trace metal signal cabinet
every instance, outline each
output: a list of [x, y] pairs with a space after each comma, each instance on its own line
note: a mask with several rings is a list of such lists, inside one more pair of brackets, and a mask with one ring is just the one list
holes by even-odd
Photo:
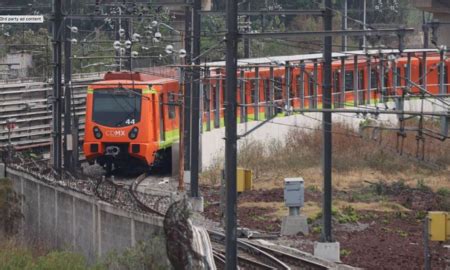
[[449, 213], [445, 212], [432, 211], [434, 212], [428, 212], [428, 227], [429, 239], [432, 241], [437, 241], [442, 242], [447, 241], [450, 237], [450, 217]]
[[247, 169], [241, 168], [237, 168], [237, 192], [240, 193], [245, 192], [243, 191], [248, 191], [252, 189], [253, 182], [252, 175], [252, 171]]
[[298, 178], [285, 178], [285, 186], [284, 193], [285, 203], [287, 207], [296, 207], [300, 208], [304, 206], [304, 179], [300, 177]]

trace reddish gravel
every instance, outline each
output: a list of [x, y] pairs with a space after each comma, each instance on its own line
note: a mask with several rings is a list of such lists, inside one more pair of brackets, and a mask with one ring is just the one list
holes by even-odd
[[[334, 225], [334, 238], [341, 243], [342, 261], [347, 264], [368, 269], [423, 269], [424, 256], [423, 247], [422, 222], [419, 218], [423, 211], [434, 210], [447, 210], [448, 205], [443, 204], [443, 198], [427, 190], [417, 189], [404, 189], [385, 195], [384, 199], [398, 203], [412, 210], [407, 213], [393, 213], [358, 211], [358, 216], [362, 217], [360, 223], [365, 224], [364, 229], [348, 229], [353, 227], [357, 228], [358, 224], [349, 224], [345, 226], [338, 224]], [[260, 231], [273, 232], [280, 232], [281, 220], [270, 216], [276, 209], [240, 207], [238, 213], [239, 225]], [[239, 200], [245, 202], [283, 202], [283, 190], [281, 189], [251, 191], [240, 196]], [[450, 258], [450, 252], [437, 243], [431, 243], [432, 259], [432, 269], [445, 269], [445, 257]], [[320, 239], [320, 234], [316, 233], [307, 237], [299, 236], [288, 238], [288, 244], [312, 253], [312, 242]], [[218, 191], [202, 186], [203, 194], [207, 203], [218, 202], [220, 197]], [[205, 212], [206, 217], [219, 221], [219, 205], [206, 205]], [[321, 202], [321, 194], [317, 192], [312, 192], [307, 190], [305, 196], [307, 201]], [[333, 195], [341, 200], [346, 198], [350, 201], [348, 193], [338, 193]]]

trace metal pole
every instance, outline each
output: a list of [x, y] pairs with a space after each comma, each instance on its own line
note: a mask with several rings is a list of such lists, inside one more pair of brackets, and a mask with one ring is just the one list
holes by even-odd
[[[311, 97], [312, 101], [312, 108], [317, 108], [318, 102], [318, 88], [319, 84], [318, 79], [318, 63], [316, 59], [314, 61], [314, 74], [313, 79], [314, 83], [313, 84], [314, 88], [313, 91], [313, 96]], [[311, 107], [311, 102], [310, 104], [310, 109]]]
[[[71, 57], [72, 51], [71, 36], [72, 38], [71, 31], [69, 28], [71, 21], [66, 20], [64, 30], [65, 35], [64, 46], [64, 58], [65, 56], [64, 65], [65, 63], [64, 72], [64, 100], [65, 104], [64, 109], [64, 150], [64, 168], [69, 171], [74, 172], [74, 163], [72, 154], [73, 150], [72, 124], [71, 109], [71, 84], [72, 68]], [[70, 10], [72, 6], [72, 1], [70, 0], [69, 5], [65, 10]]]
[[270, 103], [272, 106], [270, 109], [270, 115], [271, 117], [275, 115], [277, 112], [277, 110], [273, 107], [275, 103], [274, 98], [275, 100], [275, 95], [274, 90], [275, 92], [274, 77], [274, 69], [275, 68], [271, 67], [269, 69], [269, 81]]
[[205, 102], [207, 102], [206, 106], [207, 108], [207, 121], [206, 130], [209, 131], [211, 130], [211, 98], [212, 94], [211, 79], [210, 72], [209, 68], [206, 68], [205, 71], [205, 78], [207, 79], [206, 84], [205, 95], [206, 93], [206, 98]]
[[192, 85], [192, 98], [191, 105], [192, 103], [191, 118], [191, 187], [191, 197], [195, 198], [199, 196], [198, 187], [199, 165], [200, 129], [200, 83], [200, 70], [198, 67], [200, 64], [200, 43], [200, 37], [201, 23], [200, 18], [201, 4], [201, 0], [194, 0], [193, 13], [193, 36], [192, 40], [193, 48], [193, 53], [192, 55], [195, 59], [194, 63], [196, 67], [193, 68]]
[[[249, 38], [244, 38], [244, 58], [250, 58], [250, 45], [251, 39]], [[246, 29], [247, 33], [250, 29], [250, 16], [246, 16], [245, 21], [248, 27]], [[249, 11], [251, 10], [251, 1], [249, 0], [247, 0], [246, 4], [248, 5], [246, 7], [248, 12]]]
[[[366, 24], [367, 20], [367, 0], [364, 0], [363, 5], [364, 5], [363, 8], [363, 29], [366, 30], [367, 30]], [[363, 37], [363, 49], [366, 50], [367, 43], [366, 36], [365, 34]]]
[[291, 88], [291, 69], [289, 61], [286, 61], [285, 68], [285, 87], [286, 99], [285, 101], [286, 105], [285, 105], [288, 110], [286, 111], [285, 115], [290, 115], [289, 108], [290, 110]]
[[[348, 10], [348, 0], [344, 0], [343, 3], [343, 12], [340, 14], [344, 14], [342, 16], [342, 30], [347, 30], [348, 18], [347, 20]], [[347, 36], [345, 35], [343, 36], [342, 37], [342, 51], [347, 51], [347, 41], [348, 43]]]
[[347, 58], [343, 57], [341, 59], [341, 88], [341, 95], [340, 99], [341, 101], [339, 106], [343, 108], [345, 107], [346, 101], [346, 70], [345, 63], [346, 59]]
[[429, 224], [429, 220], [427, 215], [424, 220], [423, 236], [424, 246], [424, 269], [427, 270], [431, 270], [431, 257], [429, 243], [429, 228], [428, 230]]
[[305, 99], [304, 101], [305, 92], [304, 94], [305, 76], [305, 70], [306, 66], [303, 60], [300, 63], [300, 79], [298, 83], [299, 84], [299, 88], [300, 108], [304, 109]]
[[53, 139], [52, 160], [54, 168], [57, 173], [61, 174], [62, 164], [61, 158], [62, 152], [62, 137], [61, 139], [62, 127], [61, 119], [62, 109], [61, 99], [62, 93], [62, 53], [61, 30], [63, 20], [62, 7], [62, 0], [53, 0], [53, 41], [52, 39], [53, 47], [53, 92], [52, 117], [53, 121], [52, 132]]
[[385, 95], [386, 95], [384, 86], [385, 84], [385, 76], [384, 72], [385, 72], [384, 66], [384, 62], [383, 57], [384, 57], [382, 53], [380, 53], [379, 56], [379, 84], [380, 84], [379, 88], [381, 91], [381, 102], [385, 103], [386, 102]]
[[354, 71], [353, 79], [353, 83], [354, 103], [354, 107], [357, 107], [359, 103], [359, 98], [358, 85], [359, 80], [358, 71], [359, 73], [358, 64], [358, 57], [356, 54], [354, 57], [354, 68], [353, 73]]
[[[116, 63], [115, 71], [118, 72], [121, 70], [121, 65], [120, 50], [115, 50], [115, 65]], [[120, 23], [121, 25], [120, 20], [122, 19], [118, 19], [116, 23], [115, 21], [114, 27], [115, 35], [115, 39], [116, 41], [120, 41], [121, 38], [119, 32], [120, 27], [121, 28]], [[121, 9], [119, 6], [119, 13]], [[84, 57], [84, 54], [83, 55]]]
[[[179, 147], [179, 158], [178, 156], [179, 162], [179, 177], [178, 190], [180, 191], [184, 191], [185, 187], [184, 186], [184, 153], [184, 142], [185, 144], [184, 137], [184, 107], [183, 107], [179, 109], [180, 128], [179, 129], [180, 140]], [[185, 91], [185, 70], [182, 66], [180, 69], [180, 82], [179, 86], [180, 92], [179, 92], [182, 96], [184, 89]]]
[[259, 68], [257, 67], [255, 67], [255, 76], [254, 80], [252, 77], [251, 81], [252, 79], [254, 83], [254, 86], [251, 82], [252, 87], [254, 87], [254, 120], [258, 121], [259, 119], [259, 105], [260, 101], [259, 82]]
[[[331, 112], [324, 112], [323, 115], [323, 177], [324, 175], [323, 184], [323, 221], [322, 242], [329, 242], [333, 241], [332, 236], [332, 225], [331, 220], [332, 216], [331, 212], [332, 202], [332, 135], [332, 117]], [[332, 60], [332, 38], [330, 36], [324, 38], [324, 51], [323, 55], [324, 61], [323, 65], [324, 71], [324, 76], [322, 92], [323, 98], [323, 109], [331, 109], [331, 102]], [[331, 13], [332, 4], [332, 0], [325, 0], [324, 29], [326, 31], [332, 31], [332, 11]]]
[[370, 105], [371, 99], [371, 90], [372, 82], [371, 84], [372, 78], [372, 72], [371, 63], [371, 59], [370, 55], [367, 55], [367, 84], [366, 82], [368, 94], [367, 103], [368, 104]]
[[222, 76], [220, 68], [215, 71], [219, 73], [218, 78], [216, 81], [215, 94], [215, 98], [214, 102], [215, 104], [214, 123], [214, 127], [216, 128], [220, 128], [220, 122], [221, 106], [220, 99], [222, 94], [221, 89], [222, 85]]
[[[190, 158], [191, 153], [190, 149], [191, 125], [191, 77], [190, 70], [186, 69], [184, 73], [184, 86], [183, 105], [184, 103], [183, 111], [183, 150], [182, 148], [183, 153], [184, 175], [189, 179], [185, 179], [185, 181], [190, 181]], [[192, 14], [191, 7], [186, 6], [185, 11], [185, 49], [187, 53], [185, 60], [185, 65], [190, 65], [192, 57], [192, 46], [191, 32]]]
[[226, 134], [225, 145], [225, 168], [226, 190], [226, 270], [237, 270], [237, 241], [236, 237], [237, 217], [237, 188], [236, 184], [237, 162], [237, 104], [236, 96], [237, 82], [237, 55], [238, 37], [237, 14], [237, 1], [231, 0], [227, 0], [226, 5], [227, 17], [226, 22], [227, 26], [226, 43], [226, 112], [225, 117], [226, 125], [225, 136]]
[[[246, 93], [245, 89], [246, 83], [245, 76], [245, 72], [246, 71], [242, 70], [240, 72], [240, 103], [243, 105], [247, 104], [246, 103], [245, 95]], [[246, 107], [240, 107], [240, 123], [244, 123], [246, 119], [245, 114], [246, 116]]]

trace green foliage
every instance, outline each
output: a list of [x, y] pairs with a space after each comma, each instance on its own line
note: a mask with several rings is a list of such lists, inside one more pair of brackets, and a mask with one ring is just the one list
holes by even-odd
[[5, 248], [5, 249], [0, 250], [0, 270], [14, 270], [29, 269], [31, 262], [32, 264], [33, 258], [31, 254], [31, 253], [24, 250], [16, 249]]
[[24, 269], [31, 270], [58, 270], [62, 269], [69, 270], [102, 269], [98, 267], [88, 268], [85, 260], [83, 256], [78, 254], [62, 251], [56, 251], [40, 257], [34, 258], [30, 250], [14, 248], [5, 248], [0, 251], [0, 270], [20, 270]]
[[350, 255], [351, 253], [351, 251], [346, 249], [342, 249], [340, 250], [340, 254], [342, 257], [346, 257]]
[[311, 232], [313, 234], [320, 234], [322, 230], [322, 226], [320, 225], [316, 225], [312, 227]]
[[352, 206], [348, 205], [349, 206], [345, 206], [339, 213], [338, 211], [337, 216], [336, 214], [339, 223], [354, 223], [359, 221], [360, 217], [356, 211]]
[[135, 247], [127, 249], [124, 253], [120, 254], [116, 252], [110, 253], [104, 261], [89, 267], [85, 259], [81, 254], [65, 251], [54, 251], [41, 256], [34, 256], [34, 251], [29, 249], [18, 247], [13, 243], [3, 244], [0, 248], [0, 270], [62, 270], [114, 270], [157, 269], [171, 269], [170, 264], [165, 258], [167, 257], [165, 253], [165, 240], [161, 237], [157, 236], [146, 242], [140, 242]]
[[20, 208], [20, 197], [13, 189], [12, 182], [8, 179], [0, 179], [0, 228], [7, 236], [12, 235], [18, 232], [18, 223], [22, 217], [22, 214]]
[[438, 189], [436, 193], [441, 196], [450, 196], [450, 189], [448, 188], [442, 187]]
[[425, 179], [420, 179], [417, 181], [416, 188], [418, 189], [425, 192], [431, 192], [431, 188], [427, 185], [426, 184], [424, 180]]
[[406, 238], [408, 235], [408, 233], [402, 230], [397, 230], [397, 233], [402, 237]]
[[423, 210], [420, 210], [416, 212], [415, 218], [418, 220], [424, 220], [428, 214], [428, 212]]
[[165, 244], [165, 238], [158, 236], [153, 236], [153, 238], [145, 242], [139, 242], [135, 247], [127, 249], [124, 253], [119, 255], [115, 252], [110, 253], [103, 264], [99, 264], [109, 270], [123, 270], [146, 269], [170, 269], [170, 264], [167, 259]]
[[71, 270], [82, 270], [87, 268], [86, 261], [82, 255], [64, 251], [55, 251], [50, 253], [43, 257], [40, 257], [32, 268], [36, 270], [58, 270], [62, 269]]

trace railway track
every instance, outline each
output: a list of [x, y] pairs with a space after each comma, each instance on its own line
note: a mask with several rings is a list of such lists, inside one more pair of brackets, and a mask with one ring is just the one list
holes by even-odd
[[[287, 270], [296, 269], [309, 269], [313, 270], [318, 269], [329, 269], [329, 267], [316, 261], [304, 258], [280, 251], [258, 244], [248, 240], [237, 239], [238, 253], [238, 264], [241, 269], [283, 269]], [[162, 217], [165, 217], [165, 211], [168, 207], [167, 202], [161, 203], [168, 198], [160, 195], [150, 201], [153, 205], [149, 205], [149, 201], [144, 201], [143, 199], [145, 195], [137, 190], [142, 181], [147, 177], [146, 173], [139, 175], [130, 185], [128, 189], [136, 204], [142, 211]], [[213, 254], [215, 262], [219, 269], [224, 269], [226, 260], [225, 247], [225, 234], [216, 231], [208, 230], [208, 234], [213, 246]]]

